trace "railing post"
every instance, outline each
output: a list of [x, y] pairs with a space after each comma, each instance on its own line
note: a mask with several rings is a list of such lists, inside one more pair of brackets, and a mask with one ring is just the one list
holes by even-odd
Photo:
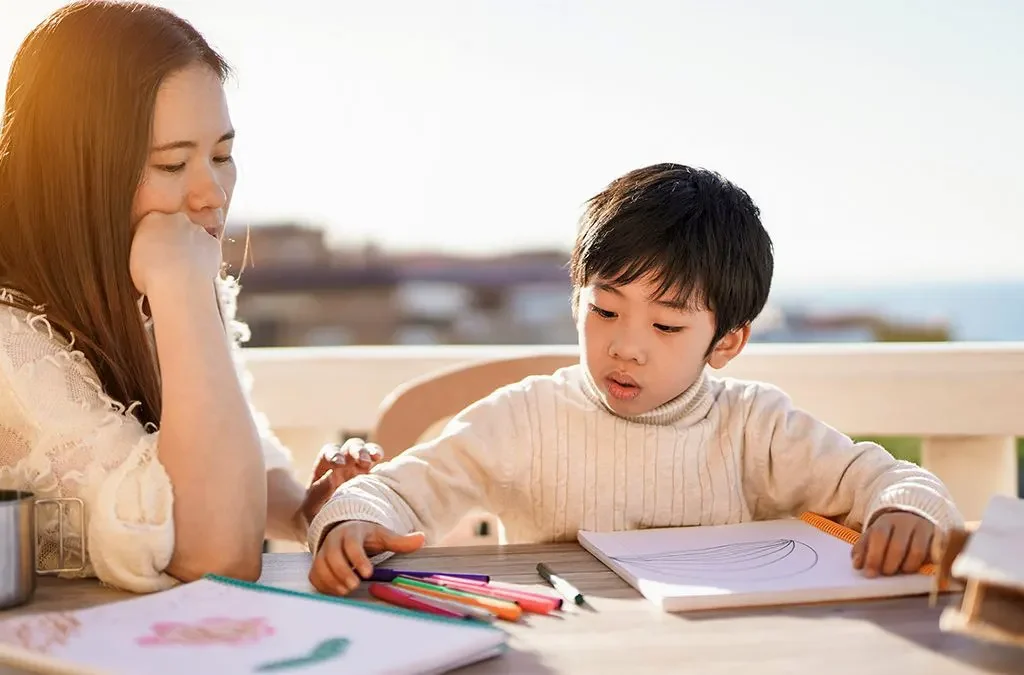
[[935, 474], [946, 484], [966, 520], [979, 520], [990, 498], [996, 494], [1016, 497], [1018, 493], [1018, 470], [1015, 438], [1008, 436], [933, 436], [922, 439], [922, 466]]

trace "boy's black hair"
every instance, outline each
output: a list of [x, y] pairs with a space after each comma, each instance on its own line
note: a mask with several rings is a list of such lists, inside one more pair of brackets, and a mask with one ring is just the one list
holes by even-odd
[[697, 309], [709, 309], [715, 314], [716, 328], [709, 352], [724, 335], [753, 321], [764, 307], [769, 294], [773, 270], [773, 245], [760, 220], [760, 211], [746, 192], [710, 170], [663, 162], [621, 175], [587, 203], [570, 261], [574, 313], [577, 309], [579, 290], [596, 279], [621, 286], [649, 276], [658, 284], [656, 297], [668, 296]]

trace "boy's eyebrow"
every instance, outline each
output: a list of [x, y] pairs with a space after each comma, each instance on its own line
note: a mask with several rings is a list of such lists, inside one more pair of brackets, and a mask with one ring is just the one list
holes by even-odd
[[[199, 145], [194, 141], [181, 140], [168, 143], [153, 147], [150, 152], [159, 152], [183, 148], [195, 148]], [[234, 138], [236, 133], [233, 128], [220, 137], [216, 143], [219, 144]]]
[[620, 296], [623, 294], [618, 288], [613, 285], [606, 282], [594, 282], [594, 287], [599, 290], [607, 292]]
[[[683, 312], [690, 312], [694, 311], [694, 304], [688, 300], [670, 299], [659, 298], [653, 301], [654, 303], [667, 308]], [[611, 293], [618, 296], [623, 296], [622, 292], [615, 286], [606, 282], [596, 282], [593, 284], [595, 289]]]
[[659, 299], [654, 301], [656, 304], [675, 310], [683, 312], [688, 312], [693, 311], [692, 303], [678, 300], [671, 300]]

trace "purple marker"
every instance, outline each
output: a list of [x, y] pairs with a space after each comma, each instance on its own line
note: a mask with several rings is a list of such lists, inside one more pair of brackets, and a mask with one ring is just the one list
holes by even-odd
[[367, 581], [390, 582], [396, 577], [401, 576], [419, 578], [425, 578], [437, 576], [449, 577], [471, 581], [481, 582], [485, 583], [489, 582], [489, 576], [482, 574], [412, 571], [381, 568], [375, 568]]

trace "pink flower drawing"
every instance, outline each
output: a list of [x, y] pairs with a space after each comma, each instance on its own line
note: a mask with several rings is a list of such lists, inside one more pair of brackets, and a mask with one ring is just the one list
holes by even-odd
[[151, 633], [136, 639], [136, 643], [142, 646], [157, 646], [180, 645], [196, 646], [201, 645], [239, 645], [255, 643], [275, 633], [273, 628], [263, 617], [244, 618], [210, 617], [192, 623], [178, 622], [156, 622], [150, 628]]

